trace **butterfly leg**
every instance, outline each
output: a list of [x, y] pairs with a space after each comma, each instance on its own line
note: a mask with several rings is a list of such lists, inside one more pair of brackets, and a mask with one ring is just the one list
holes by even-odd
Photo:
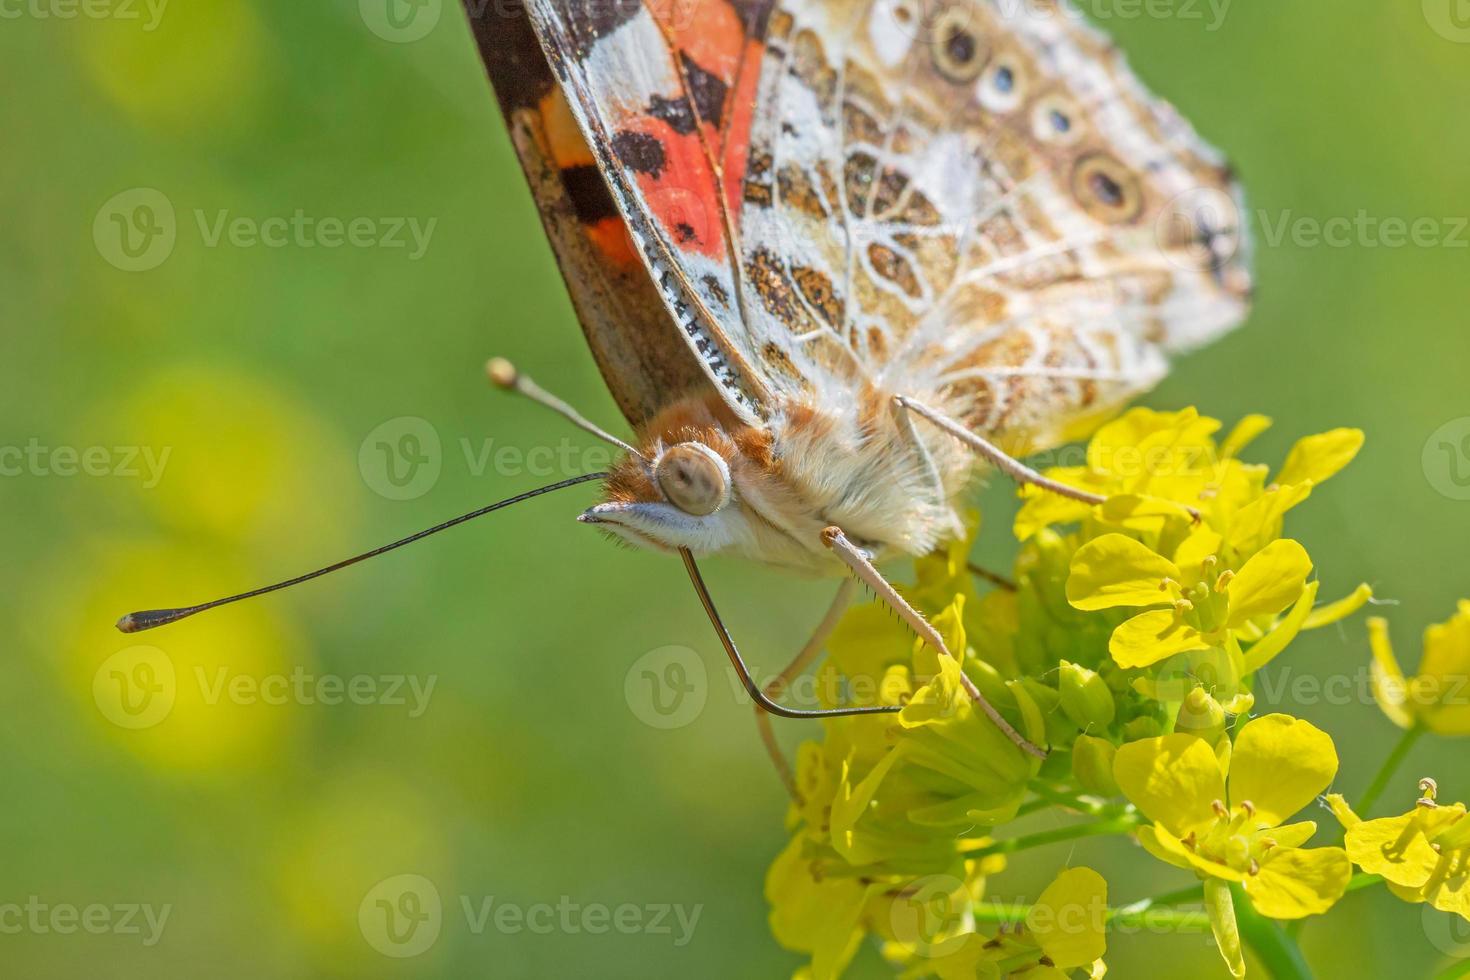
[[828, 709], [799, 709], [783, 706], [770, 697], [753, 678], [750, 670], [718, 612], [691, 552], [681, 547], [679, 551], [692, 583], [725, 651], [747, 692], [761, 709], [777, 716], [796, 719], [808, 719], [891, 713], [903, 710], [901, 705], [876, 705]]
[[[780, 697], [791, 682], [804, 671], [820, 654], [826, 642], [839, 623], [851, 600], [856, 588], [856, 580], [845, 577], [822, 621], [792, 662], [774, 679], [763, 687], [764, 694], [773, 701]], [[755, 718], [760, 736], [783, 783], [794, 801], [801, 802], [793, 771], [776, 739], [769, 713], [758, 703], [755, 709]]]
[[1051, 492], [1092, 505], [1103, 504], [1106, 498], [1051, 479], [1011, 456], [995, 444], [966, 428], [957, 421], [905, 396], [896, 396], [894, 400], [898, 405], [917, 414], [966, 445], [1012, 479], [1023, 484], [1031, 484]]
[[[921, 613], [914, 609], [874, 566], [866, 553], [854, 545], [842, 530], [836, 526], [826, 528], [822, 533], [824, 544], [849, 567], [857, 578], [866, 584], [916, 632], [921, 639], [943, 655], [954, 657], [940, 635]], [[990, 703], [971, 679], [961, 672], [961, 683], [971, 698], [994, 724], [1023, 750], [1039, 758], [1046, 758], [1046, 752], [1033, 744], [1018, 732]]]

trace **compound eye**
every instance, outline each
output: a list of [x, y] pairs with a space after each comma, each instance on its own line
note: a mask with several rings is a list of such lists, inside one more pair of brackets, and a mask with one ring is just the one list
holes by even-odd
[[709, 447], [697, 442], [689, 442], [677, 445], [667, 450], [659, 457], [655, 469], [655, 478], [665, 497], [679, 509], [693, 516], [705, 516], [715, 513], [727, 502], [729, 495], [729, 480], [728, 469], [723, 459]]

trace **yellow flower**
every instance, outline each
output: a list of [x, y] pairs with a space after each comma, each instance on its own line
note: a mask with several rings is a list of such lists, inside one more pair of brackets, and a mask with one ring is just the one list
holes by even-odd
[[1118, 749], [1113, 774], [1124, 794], [1154, 823], [1137, 831], [1140, 844], [1161, 860], [1196, 873], [1206, 881], [1207, 902], [1220, 948], [1236, 977], [1244, 973], [1228, 885], [1240, 884], [1257, 912], [1272, 919], [1293, 919], [1325, 912], [1341, 897], [1351, 876], [1351, 865], [1343, 848], [1302, 848], [1317, 828], [1314, 822], [1285, 823], [1331, 784], [1339, 764], [1332, 738], [1307, 722], [1276, 714], [1252, 720], [1241, 729], [1232, 748], [1217, 752], [1201, 739], [1180, 733], [1130, 743]]
[[1425, 631], [1419, 673], [1412, 678], [1406, 678], [1394, 653], [1389, 637], [1387, 620], [1375, 617], [1368, 621], [1373, 658], [1372, 677], [1374, 696], [1384, 713], [1397, 725], [1405, 729], [1420, 727], [1443, 736], [1470, 735], [1470, 601], [1462, 600], [1455, 615], [1444, 623], [1431, 626]]
[[1221, 536], [1201, 527], [1174, 549], [1172, 561], [1125, 534], [1107, 534], [1082, 545], [1073, 558], [1066, 594], [1071, 605], [1086, 612], [1126, 606], [1147, 609], [1116, 628], [1108, 646], [1115, 661], [1122, 667], [1146, 667], [1180, 653], [1225, 645], [1232, 634], [1259, 640], [1278, 614], [1299, 602], [1307, 591], [1312, 564], [1303, 546], [1287, 538], [1271, 542], [1237, 569], [1225, 567], [1220, 557]]
[[1015, 521], [1015, 532], [1023, 541], [1048, 525], [1090, 520], [1124, 529], [1166, 536], [1168, 529], [1187, 526], [1198, 514], [1206, 525], [1222, 532], [1243, 560], [1280, 535], [1283, 514], [1309, 497], [1312, 490], [1344, 468], [1362, 448], [1363, 432], [1355, 429], [1340, 429], [1304, 438], [1293, 447], [1273, 480], [1266, 466], [1243, 463], [1237, 455], [1272, 423], [1258, 414], [1243, 418], [1221, 443], [1214, 438], [1222, 423], [1190, 408], [1170, 414], [1137, 407], [1098, 429], [1088, 447], [1085, 465], [1047, 469], [1046, 476], [1111, 499], [1097, 508], [1032, 487], [1022, 488], [1024, 504]]
[[1411, 811], [1400, 816], [1362, 821], [1338, 794], [1327, 797], [1331, 808], [1346, 829], [1345, 841], [1348, 857], [1365, 872], [1383, 877], [1394, 894], [1405, 901], [1431, 904], [1434, 908], [1470, 919], [1470, 824], [1464, 804], [1439, 805], [1435, 800], [1436, 788], [1432, 780], [1423, 780], [1420, 785], [1425, 794]]
[[1063, 870], [1026, 911], [1023, 922], [993, 938], [976, 932], [953, 934], [928, 947], [919, 947], [920, 957], [913, 957], [904, 979], [937, 976], [944, 980], [973, 980], [978, 977], [1010, 977], [1016, 980], [1062, 980], [1081, 970], [1086, 977], [1103, 977], [1108, 916], [1106, 880], [1089, 868], [1079, 867]]

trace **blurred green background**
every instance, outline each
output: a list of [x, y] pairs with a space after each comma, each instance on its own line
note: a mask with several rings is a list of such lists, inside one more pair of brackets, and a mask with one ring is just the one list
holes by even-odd
[[[533, 407], [489, 392], [480, 371], [487, 354], [505, 353], [595, 418], [622, 427], [585, 349], [457, 4], [430, 1], [406, 27], [385, 20], [387, 0], [119, 0], [7, 2], [1, 23], [4, 373], [1, 592], [12, 652], [1, 699], [0, 906], [98, 907], [91, 929], [0, 914], [0, 964], [14, 977], [773, 977], [799, 962], [769, 939], [761, 890], [765, 867], [784, 842], [782, 794], [677, 561], [615, 548], [571, 520], [595, 493], [568, 490], [324, 582], [148, 635], [142, 651], [111, 628], [126, 609], [194, 601], [293, 573], [605, 460], [601, 448]], [[1470, 457], [1451, 448], [1468, 432], [1470, 37], [1461, 0], [1273, 4], [1099, 1], [1089, 9], [1120, 38], [1142, 74], [1234, 157], [1260, 213], [1299, 232], [1273, 241], [1258, 227], [1259, 307], [1248, 327], [1182, 365], [1148, 403], [1278, 420], [1250, 455], [1274, 463], [1298, 435], [1353, 424], [1369, 433], [1361, 459], [1291, 518], [1333, 597], [1366, 579], [1385, 597], [1401, 655], [1416, 663], [1419, 631], [1470, 592]], [[1448, 922], [1377, 893], [1354, 894], [1303, 939], [1322, 976], [1424, 977], [1467, 948]], [[772, 671], [819, 618], [827, 589], [730, 563], [708, 563], [720, 604], [753, 660]], [[494, 906], [701, 906], [692, 935], [574, 929], [472, 928], [460, 900]], [[438, 941], [414, 959], [381, 956], [358, 918], [403, 873], [430, 880], [444, 904]], [[1292, 705], [1335, 736], [1344, 761], [1338, 788], [1360, 792], [1397, 734], [1356, 689], [1342, 702]], [[673, 645], [707, 668], [705, 708], [679, 728], [654, 727], [639, 659]], [[1110, 957], [1115, 977], [1220, 976], [1220, 962], [1203, 937], [1116, 937]], [[1300, 640], [1281, 677], [1364, 676], [1368, 654], [1360, 619]], [[1081, 845], [1071, 854], [1107, 873], [1119, 903], [1188, 883], [1115, 841]], [[358, 243], [324, 248], [334, 229], [275, 246], [212, 232], [221, 220], [293, 217], [357, 227]], [[1391, 797], [1406, 805], [1417, 776], [1434, 773], [1448, 798], [1470, 797], [1464, 745], [1422, 742]], [[1399, 245], [1356, 229], [1340, 247], [1310, 241], [1312, 222], [1433, 218], [1434, 240]], [[263, 702], [250, 685], [293, 675], [356, 687], [358, 703]], [[1005, 565], [1010, 488], [989, 488], [981, 558]], [[999, 898], [1032, 896], [1063, 854], [1045, 853], [994, 885]], [[156, 943], [142, 912], [124, 929], [124, 906], [170, 911]], [[134, 255], [122, 250], [117, 220], [133, 221]], [[870, 949], [852, 974], [887, 974]]]

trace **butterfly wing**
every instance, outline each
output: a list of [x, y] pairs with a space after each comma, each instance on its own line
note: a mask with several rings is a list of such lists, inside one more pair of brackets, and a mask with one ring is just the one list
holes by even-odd
[[1220, 160], [1169, 107], [1150, 96], [1111, 45], [1067, 7], [1041, 0], [1018, 4], [987, 0], [648, 0], [531, 0], [530, 16], [653, 282], [709, 377], [738, 411], [758, 421], [782, 398], [850, 399], [873, 389], [931, 397], [972, 425], [1020, 450], [1051, 444], [1163, 377], [1169, 355], [1207, 341], [1244, 317], [1249, 289], [1232, 182]]
[[1099, 415], [1158, 382], [1170, 356], [1205, 342], [1244, 319], [1250, 286], [1239, 222], [1238, 192], [1221, 160], [1170, 107], [1149, 95], [1114, 47], [1067, 7], [1038, 0], [1023, 3], [901, 0], [783, 0], [768, 21], [740, 228], [756, 334], [768, 339], [788, 324], [787, 350], [796, 374], [936, 398], [964, 421], [1021, 454], [1076, 437]]
[[625, 223], [548, 64], [523, 9], [501, 11], [494, 6], [467, 0], [467, 12], [516, 150], [536, 200], [591, 351], [622, 413], [637, 428], [675, 397], [709, 385], [696, 353], [685, 344], [637, 253]]
[[686, 341], [736, 413], [752, 423], [763, 420], [773, 397], [743, 316], [735, 197], [740, 193], [744, 147], [758, 74], [758, 36], [763, 30], [763, 9], [744, 0], [666, 0], [658, 4], [634, 0], [528, 0], [528, 13], [655, 286]]

